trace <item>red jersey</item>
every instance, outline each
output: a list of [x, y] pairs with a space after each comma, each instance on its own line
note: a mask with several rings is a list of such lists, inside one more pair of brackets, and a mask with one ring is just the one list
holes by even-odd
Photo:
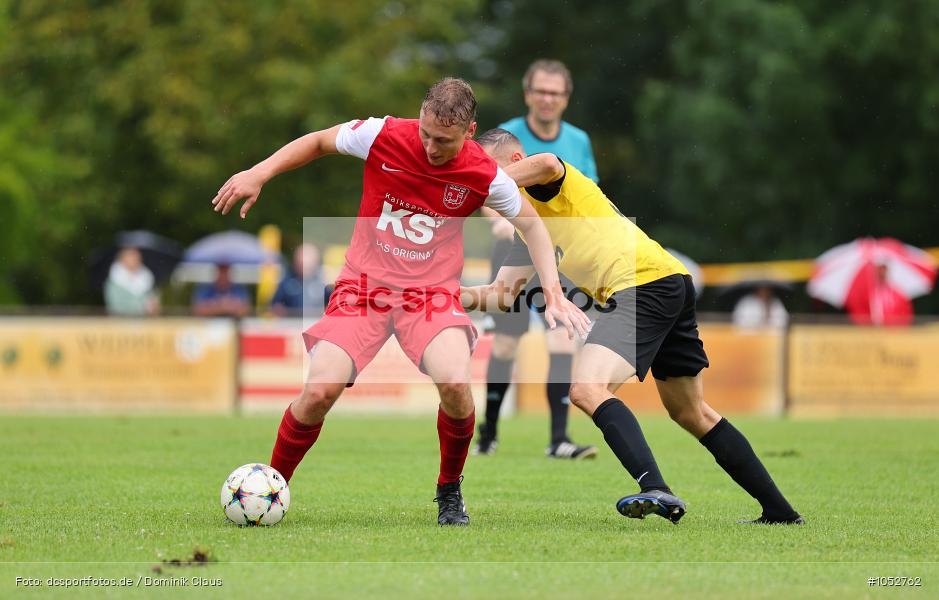
[[352, 239], [346, 255], [346, 263], [338, 279], [360, 281], [365, 275], [368, 287], [379, 285], [399, 290], [409, 288], [423, 289], [436, 288], [454, 289], [458, 286], [463, 264], [463, 220], [485, 204], [510, 219], [518, 215], [522, 203], [517, 186], [482, 149], [476, 142], [467, 139], [457, 157], [438, 167], [429, 163], [420, 137], [418, 120], [386, 117], [348, 122], [341, 127], [336, 143], [339, 153], [357, 156], [365, 160], [361, 204]]

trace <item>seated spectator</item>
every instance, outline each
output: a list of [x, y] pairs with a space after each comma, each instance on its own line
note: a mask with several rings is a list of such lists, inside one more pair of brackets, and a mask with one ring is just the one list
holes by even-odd
[[326, 288], [321, 277], [321, 264], [320, 253], [317, 247], [311, 243], [303, 243], [295, 249], [291, 270], [280, 283], [271, 301], [271, 310], [277, 316], [309, 314], [314, 311], [320, 315], [325, 304]]
[[159, 300], [154, 288], [154, 277], [151, 271], [143, 264], [141, 254], [137, 248], [123, 248], [111, 266], [104, 288], [105, 305], [109, 314], [137, 316], [158, 314], [160, 307]]
[[249, 294], [244, 286], [232, 282], [229, 264], [218, 264], [216, 279], [212, 284], [201, 284], [195, 291], [193, 298], [193, 314], [200, 316], [222, 316], [245, 317], [250, 311]]
[[755, 288], [753, 292], [742, 297], [735, 306], [733, 313], [733, 322], [737, 327], [752, 329], [769, 327], [774, 328], [782, 328], [787, 325], [789, 317], [787, 310], [781, 301], [775, 294], [771, 286], [762, 285]]

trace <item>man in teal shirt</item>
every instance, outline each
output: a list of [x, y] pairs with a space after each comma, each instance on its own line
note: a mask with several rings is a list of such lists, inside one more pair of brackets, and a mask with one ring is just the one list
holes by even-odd
[[532, 63], [522, 79], [525, 102], [529, 110], [527, 116], [514, 118], [499, 125], [502, 129], [510, 131], [520, 140], [526, 153], [530, 155], [543, 152], [553, 153], [574, 166], [589, 178], [598, 183], [597, 171], [590, 140], [587, 133], [565, 121], [561, 118], [568, 105], [573, 86], [570, 71], [559, 61], [542, 59]]
[[[525, 102], [529, 109], [528, 116], [514, 118], [498, 126], [511, 132], [521, 141], [527, 155], [551, 152], [571, 164], [588, 177], [598, 182], [597, 170], [589, 137], [586, 132], [562, 120], [574, 85], [569, 71], [561, 61], [540, 59], [530, 65], [522, 80]], [[519, 339], [528, 330], [529, 314], [523, 307], [518, 311], [493, 314], [494, 332], [492, 352], [487, 370], [487, 400], [485, 420], [479, 427], [480, 433], [473, 454], [491, 455], [497, 447], [497, 426], [500, 408], [509, 385]], [[551, 416], [550, 441], [545, 453], [548, 457], [577, 460], [596, 456], [597, 450], [592, 446], [581, 446], [572, 442], [567, 434], [570, 380], [574, 343], [548, 333], [547, 339], [550, 359], [547, 387], [547, 394]], [[512, 245], [514, 229], [505, 219], [483, 209], [484, 214], [493, 221], [493, 234], [496, 239], [491, 259], [493, 279]], [[573, 289], [573, 283], [562, 279], [562, 284], [569, 290]]]

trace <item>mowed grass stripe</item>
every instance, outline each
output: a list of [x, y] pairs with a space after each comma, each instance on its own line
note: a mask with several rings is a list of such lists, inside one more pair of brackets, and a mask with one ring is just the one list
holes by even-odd
[[[370, 563], [368, 572], [395, 590], [400, 583], [418, 592], [443, 571], [479, 592], [552, 592], [603, 591], [624, 582], [623, 568], [634, 574], [636, 589], [672, 573], [662, 590], [707, 592], [724, 580], [750, 586], [751, 573], [764, 573], [767, 592], [789, 590], [825, 596], [830, 589], [868, 594], [864, 581], [838, 587], [839, 576], [935, 574], [939, 543], [935, 513], [939, 479], [939, 423], [932, 421], [805, 421], [732, 419], [750, 440], [785, 493], [810, 522], [801, 528], [739, 526], [735, 520], [759, 515], [758, 505], [729, 479], [700, 444], [665, 418], [640, 418], [670, 486], [689, 503], [689, 513], [678, 527], [662, 519], [626, 520], [614, 511], [615, 500], [635, 489], [591, 422], [579, 416], [571, 420], [575, 440], [602, 447], [598, 460], [576, 463], [545, 459], [547, 417], [519, 417], [504, 421], [495, 457], [469, 457], [464, 490], [472, 520], [470, 528], [444, 531], [435, 525], [434, 483], [438, 458], [433, 417], [332, 417], [291, 484], [292, 506], [284, 522], [274, 528], [241, 529], [224, 522], [217, 493], [227, 473], [242, 463], [268, 460], [278, 417], [4, 417], [0, 422], [0, 449], [9, 462], [0, 483], [0, 562], [4, 568], [3, 586], [13, 582], [8, 575], [27, 568], [50, 576], [67, 572], [144, 573], [162, 561], [190, 556], [195, 547], [206, 548], [217, 562], [202, 568], [170, 568], [175, 574], [220, 573], [233, 582], [283, 574], [284, 582], [315, 573], [336, 583], [316, 595], [371, 589], [356, 563]], [[787, 577], [785, 566], [810, 580]], [[595, 573], [597, 581], [582, 580], [581, 573]], [[503, 572], [502, 580], [483, 574]]]

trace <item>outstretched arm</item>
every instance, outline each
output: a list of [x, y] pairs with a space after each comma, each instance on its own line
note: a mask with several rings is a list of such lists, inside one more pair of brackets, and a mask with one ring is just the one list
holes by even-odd
[[558, 274], [553, 243], [545, 225], [532, 206], [527, 202], [522, 202], [522, 209], [516, 217], [510, 220], [524, 238], [526, 242], [532, 262], [539, 276], [546, 302], [545, 319], [550, 329], [554, 329], [557, 321], [567, 328], [569, 336], [573, 340], [575, 330], [585, 337], [589, 328], [589, 319], [567, 299], [562, 290]]
[[539, 153], [510, 164], [503, 169], [507, 175], [513, 179], [520, 188], [524, 188], [534, 185], [543, 185], [556, 181], [565, 175], [565, 167], [555, 154], [547, 153]]
[[460, 292], [461, 304], [466, 311], [478, 310], [484, 312], [505, 312], [513, 305], [516, 298], [524, 289], [527, 283], [536, 272], [533, 266], [504, 266], [499, 269], [494, 282], [486, 285], [467, 287], [461, 287]]
[[498, 189], [500, 200], [489, 205], [509, 221], [524, 237], [532, 263], [540, 278], [546, 302], [545, 319], [551, 330], [559, 323], [567, 329], [569, 337], [573, 339], [575, 331], [585, 336], [589, 328], [589, 319], [565, 297], [560, 284], [555, 257], [554, 247], [545, 224], [532, 206], [520, 197], [517, 187], [519, 179], [532, 185], [537, 181], [551, 182], [564, 176], [564, 165], [553, 155], [536, 155], [508, 166], [515, 169], [516, 179], [506, 172], [497, 176], [494, 184]]
[[226, 215], [240, 200], [245, 200], [240, 211], [241, 218], [245, 218], [247, 213], [257, 200], [263, 185], [275, 176], [304, 165], [323, 156], [337, 152], [336, 141], [341, 125], [308, 134], [285, 145], [268, 158], [248, 170], [237, 173], [227, 180], [212, 201], [215, 211]]
[[[554, 247], [546, 227], [538, 214], [528, 202], [523, 200], [522, 207], [517, 216], [509, 220], [518, 231], [526, 242], [533, 265], [539, 276], [547, 298], [550, 290], [560, 289], [560, 283], [557, 268]], [[554, 299], [548, 299], [549, 303]]]

